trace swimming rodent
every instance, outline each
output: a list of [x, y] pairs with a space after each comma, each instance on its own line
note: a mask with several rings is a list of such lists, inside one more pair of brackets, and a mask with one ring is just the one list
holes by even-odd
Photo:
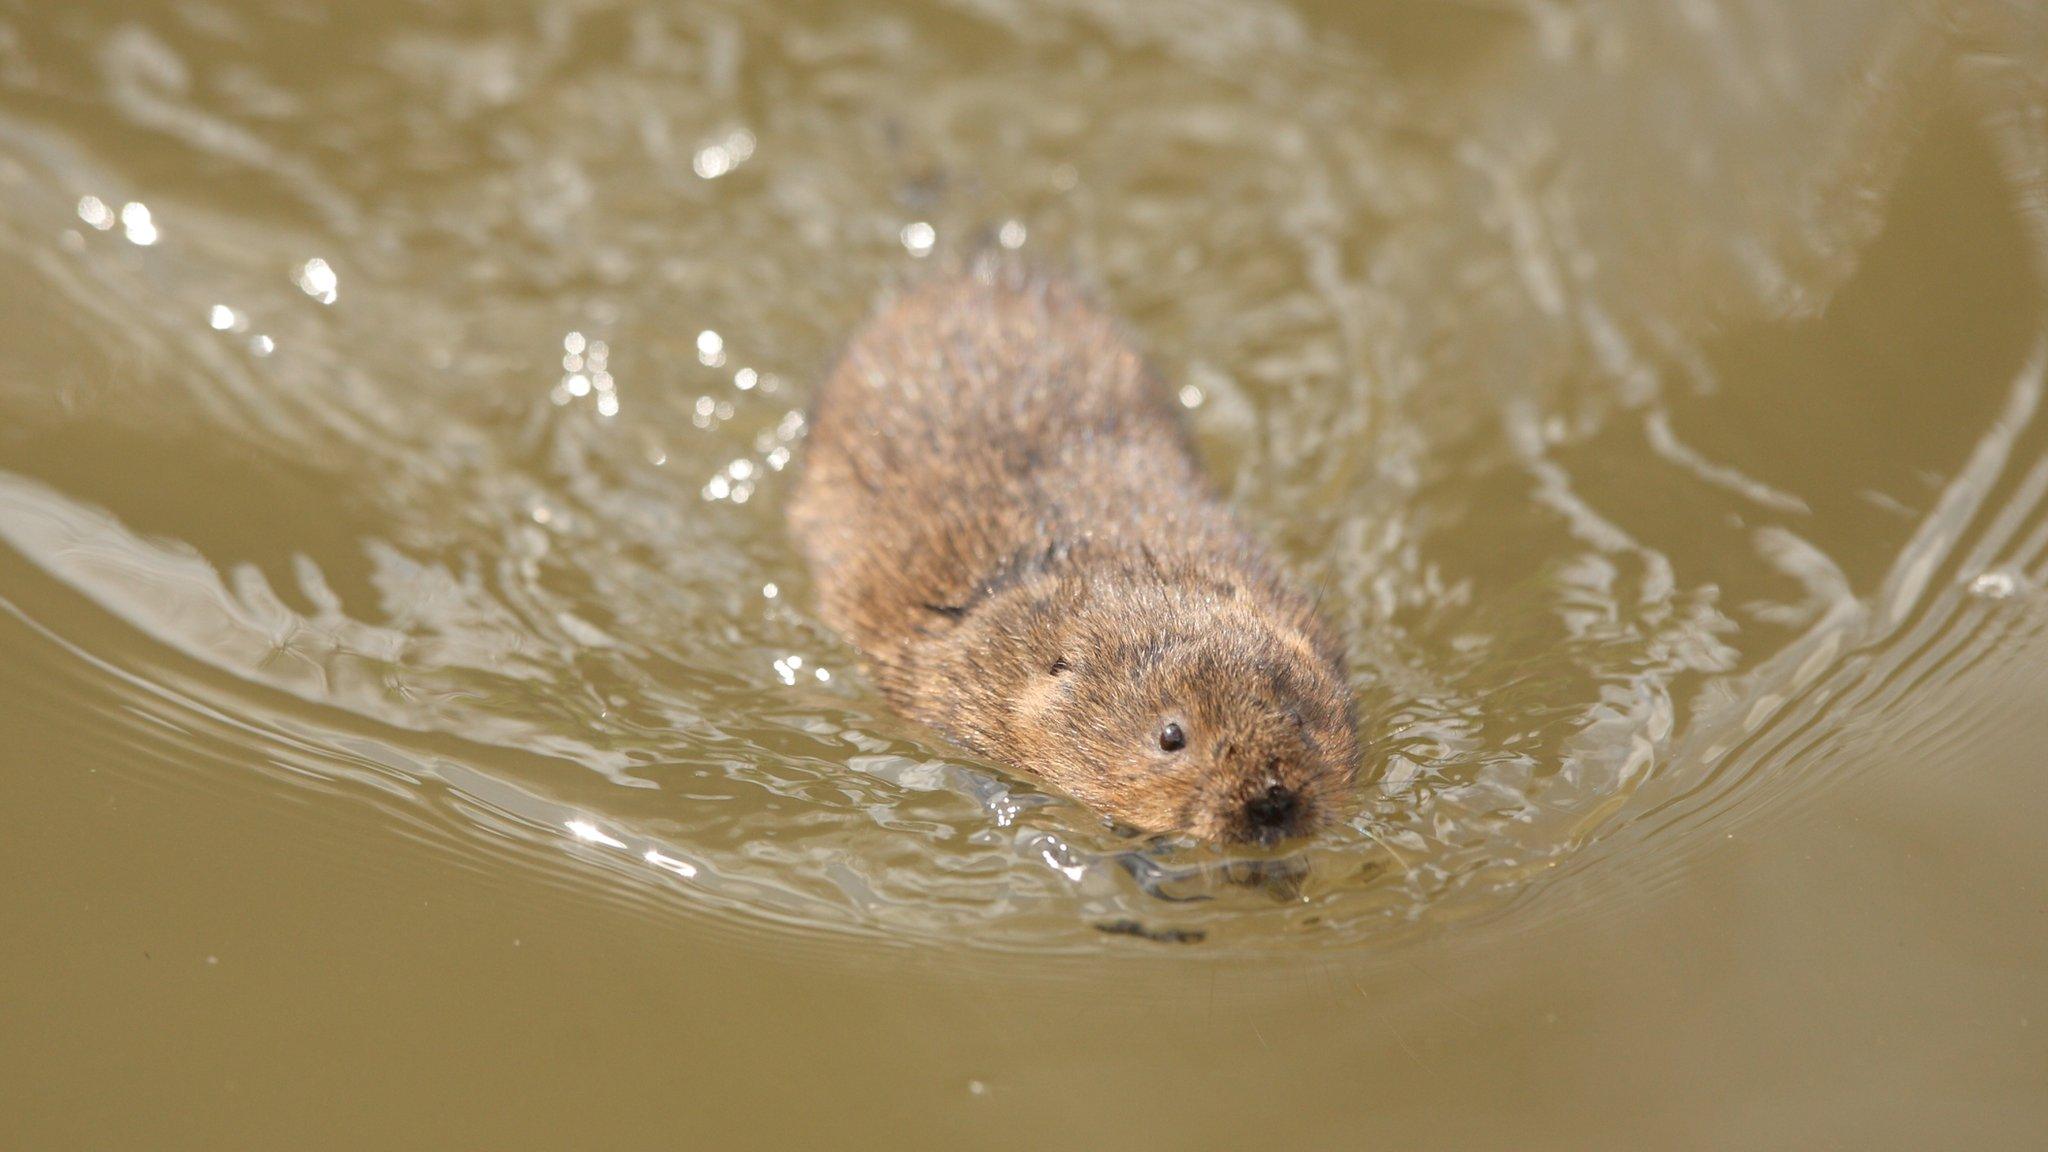
[[1232, 518], [1204, 481], [1174, 400], [1116, 325], [1067, 282], [987, 266], [925, 283], [884, 308], [856, 334], [818, 391], [789, 521], [817, 585], [823, 618], [864, 652], [871, 676], [893, 707], [977, 754], [1048, 783], [1131, 829], [1268, 845], [1321, 826], [1342, 806], [1356, 771], [1358, 740], [1342, 645], [1307, 595]]

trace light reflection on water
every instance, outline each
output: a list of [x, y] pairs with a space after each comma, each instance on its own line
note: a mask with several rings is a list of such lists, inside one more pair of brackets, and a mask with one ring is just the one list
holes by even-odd
[[[1892, 427], [1821, 429], [1843, 458], [1894, 457], [1838, 484], [1783, 466], [1804, 447], [1765, 435], [1762, 453], [1717, 432], [1754, 414], [1719, 410], [1748, 353], [1722, 330], [1820, 316], [1879, 244], [1911, 245], [1908, 142], [1941, 106], [1928, 69], [1959, 49], [1902, 7], [1776, 17], [1745, 5], [1533, 14], [1453, 99], [1405, 83], [1287, 11], [1248, 4], [1240, 40], [1105, 9], [1011, 32], [1092, 81], [1045, 87], [1028, 59], [927, 78], [935, 99], [904, 101], [897, 73], [949, 58], [919, 21], [774, 13], [641, 15], [600, 3], [471, 35], [397, 21], [329, 30], [377, 66], [340, 74], [253, 20], [236, 86], [193, 75], [183, 56], [213, 33], [184, 22], [34, 26], [38, 52], [92, 60], [100, 110], [149, 142], [133, 157], [30, 105], [46, 80], [10, 81], [0, 132], [28, 174], [1, 236], [65, 313], [103, 337], [108, 393], [56, 409], [36, 383], [0, 383], [0, 405], [21, 429], [175, 426], [223, 460], [258, 460], [204, 505], [134, 524], [154, 476], [85, 480], [62, 459], [0, 464], [0, 538], [57, 586], [83, 593], [150, 645], [204, 665], [190, 692], [305, 742], [309, 773], [389, 793], [435, 781], [497, 814], [443, 817], [458, 842], [598, 886], [645, 884], [648, 906], [874, 936], [1053, 952], [1125, 947], [1103, 923], [1192, 932], [1214, 951], [1361, 944], [1513, 908], [1562, 866], [1684, 855], [1686, 827], [1773, 793], [1771, 733], [1936, 649], [1964, 589], [1985, 605], [2038, 595], [2041, 559], [2028, 462], [2043, 438], [2013, 332], [1953, 370], [1960, 430], [1939, 444], [1896, 446]], [[1246, 860], [1131, 846], [1071, 804], [972, 764], [882, 714], [848, 651], [815, 622], [779, 519], [788, 470], [801, 466], [804, 386], [879, 292], [988, 245], [1026, 249], [1095, 283], [1160, 358], [1226, 491], [1323, 585], [1348, 629], [1377, 777], [1353, 823], [1304, 849], [1286, 884], [1245, 884]], [[2041, 189], [2005, 122], [2040, 108], [2042, 64], [1990, 21], [1991, 63], [1941, 122], [2005, 169], [1971, 204], [2037, 246]], [[260, 481], [283, 465], [313, 469], [332, 502], [288, 507], [284, 530], [197, 542], [201, 526], [277, 502]], [[365, 726], [393, 753], [366, 769], [349, 742]], [[200, 176], [224, 164], [259, 185], [225, 192]], [[511, 854], [509, 841], [575, 847], [576, 856]], [[249, 685], [284, 693], [290, 706], [234, 696]], [[1993, 273], [2020, 278], [2024, 242]], [[1896, 201], [1908, 233], [1879, 238]], [[702, 71], [679, 83], [671, 51]]]

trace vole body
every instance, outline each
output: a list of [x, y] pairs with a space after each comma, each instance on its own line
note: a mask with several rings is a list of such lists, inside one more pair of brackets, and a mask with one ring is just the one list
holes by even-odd
[[1122, 823], [1142, 830], [1266, 844], [1316, 828], [1340, 805], [1356, 770], [1357, 742], [1342, 647], [1306, 595], [1234, 520], [1201, 477], [1175, 403], [1116, 325], [1067, 284], [1009, 272], [937, 280], [899, 298], [856, 335], [819, 390], [789, 521], [816, 581], [823, 618], [865, 653], [873, 678], [894, 707], [980, 755], [1045, 781]]

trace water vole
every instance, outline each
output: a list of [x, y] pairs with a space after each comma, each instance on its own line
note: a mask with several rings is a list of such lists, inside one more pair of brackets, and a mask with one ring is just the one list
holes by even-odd
[[855, 336], [819, 390], [789, 520], [819, 589], [823, 617], [864, 652], [873, 678], [894, 707], [978, 754], [1043, 780], [1123, 824], [1150, 831], [1267, 844], [1314, 828], [1340, 804], [1355, 773], [1357, 740], [1341, 645], [1306, 595], [1235, 522], [1203, 481], [1174, 402], [1116, 326], [1069, 286], [1012, 272], [986, 272], [932, 282], [889, 305]]

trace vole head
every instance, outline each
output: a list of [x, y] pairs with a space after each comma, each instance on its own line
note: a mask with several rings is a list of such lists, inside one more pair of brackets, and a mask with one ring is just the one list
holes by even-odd
[[1307, 611], [1285, 612], [1270, 598], [1236, 588], [1094, 582], [1051, 611], [1036, 613], [1022, 640], [1037, 664], [1011, 698], [1004, 737], [1014, 746], [987, 750], [1058, 787], [1121, 823], [1149, 832], [1182, 832], [1204, 839], [1269, 845], [1311, 831], [1333, 817], [1354, 778], [1358, 753], [1350, 691], [1333, 645], [1321, 638]]

